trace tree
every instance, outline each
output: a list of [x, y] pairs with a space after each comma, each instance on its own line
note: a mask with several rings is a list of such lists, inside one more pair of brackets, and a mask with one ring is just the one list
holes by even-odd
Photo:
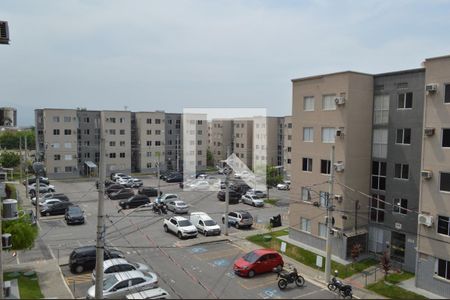
[[31, 218], [29, 214], [24, 214], [18, 220], [4, 221], [2, 223], [2, 233], [7, 233], [11, 234], [12, 242], [12, 246], [11, 250], [21, 250], [30, 249], [34, 247], [34, 242], [38, 235], [38, 230], [36, 226], [32, 225]]
[[214, 162], [213, 155], [210, 149], [208, 149], [207, 152], [207, 166], [211, 167], [214, 166]]
[[20, 155], [14, 152], [8, 151], [4, 151], [4, 152], [0, 154], [0, 163], [2, 167], [8, 168], [12, 168], [18, 166], [20, 163]]
[[267, 185], [271, 187], [275, 186], [283, 181], [283, 179], [282, 175], [279, 174], [278, 169], [277, 169], [273, 166], [267, 166], [266, 169], [266, 179]]
[[357, 260], [360, 255], [361, 251], [362, 253], [362, 248], [361, 244], [357, 243], [355, 245], [354, 243], [351, 249], [351, 256], [354, 264]]
[[388, 251], [385, 251], [380, 259], [380, 264], [385, 274], [385, 280], [391, 268], [390, 257]]
[[24, 138], [26, 135], [27, 139], [27, 143], [28, 149], [33, 150], [35, 149], [35, 131], [33, 127], [32, 129], [21, 131], [6, 131], [0, 134], [0, 147], [5, 149], [12, 150], [19, 149], [20, 139], [21, 137], [22, 139], [22, 147], [24, 147]]

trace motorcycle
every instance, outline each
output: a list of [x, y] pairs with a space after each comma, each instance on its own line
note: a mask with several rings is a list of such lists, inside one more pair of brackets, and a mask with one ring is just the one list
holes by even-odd
[[291, 284], [295, 282], [295, 283], [298, 287], [302, 287], [303, 286], [305, 282], [304, 278], [300, 275], [298, 274], [297, 270], [294, 266], [293, 268], [286, 269], [282, 268], [280, 269], [274, 268], [273, 271], [277, 273], [278, 285], [278, 287], [282, 290], [286, 288], [288, 284]]
[[161, 203], [154, 203], [154, 205], [152, 207], [153, 211], [158, 214], [160, 215], [163, 214], [167, 214], [167, 208], [165, 204]]
[[352, 299], [352, 286], [350, 285], [345, 284], [341, 281], [337, 279], [338, 273], [336, 269], [335, 273], [334, 277], [333, 277], [328, 285], [328, 289], [331, 291], [335, 291], [338, 290], [338, 292], [343, 298], [348, 299]]

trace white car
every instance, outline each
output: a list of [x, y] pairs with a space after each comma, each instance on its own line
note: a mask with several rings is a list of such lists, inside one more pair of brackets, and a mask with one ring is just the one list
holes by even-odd
[[[158, 279], [156, 274], [151, 272], [131, 271], [123, 272], [115, 273], [110, 276], [106, 277], [103, 282], [103, 294], [104, 298], [111, 299], [123, 299], [126, 295], [140, 291], [153, 288], [158, 287]], [[95, 299], [95, 284], [89, 288], [87, 292], [86, 299]]]
[[198, 232], [203, 233], [205, 236], [210, 235], [220, 235], [221, 233], [221, 229], [217, 222], [212, 219], [209, 215], [203, 212], [192, 212], [190, 216], [190, 220], [195, 227], [197, 228]]
[[204, 180], [195, 180], [191, 182], [186, 184], [185, 185], [186, 188], [192, 190], [208, 190], [210, 189], [210, 185], [208, 181]]
[[285, 182], [277, 184], [277, 186], [276, 186], [278, 190], [290, 190], [290, 182]]
[[126, 187], [131, 187], [130, 179], [126, 177], [124, 177], [116, 179], [116, 183], [122, 185]]
[[136, 178], [132, 178], [128, 180], [128, 183], [130, 187], [139, 187], [143, 186], [143, 181], [140, 179]]
[[120, 178], [127, 177], [129, 176], [123, 173], [116, 173], [112, 175], [111, 178], [114, 182], [115, 181]]
[[168, 204], [166, 203], [170, 200], [178, 199], [178, 195], [176, 194], [163, 194], [163, 195], [156, 198], [155, 201], [157, 203], [163, 203]]
[[177, 200], [170, 200], [166, 202], [167, 208], [168, 210], [179, 214], [188, 213], [189, 207], [185, 202], [179, 199], [175, 199]]
[[169, 299], [171, 298], [169, 293], [165, 290], [161, 288], [154, 288], [149, 290], [141, 291], [136, 293], [130, 294], [126, 296], [126, 299]]
[[263, 198], [267, 197], [267, 194], [261, 190], [253, 189], [249, 189], [246, 193], [246, 195], [250, 195], [255, 197], [258, 198]]
[[[39, 193], [42, 193], [55, 192], [55, 187], [52, 185], [48, 185], [41, 183], [39, 183]], [[28, 190], [30, 194], [35, 194], [37, 185], [38, 184], [34, 183], [28, 186]]]
[[264, 205], [264, 201], [259, 198], [255, 196], [244, 194], [241, 198], [242, 203], [251, 205], [257, 207], [263, 207]]
[[[121, 258], [112, 258], [114, 259], [109, 259], [104, 261], [103, 266], [104, 278], [113, 274], [120, 272], [133, 271], [135, 270], [143, 272], [149, 272], [152, 270], [147, 265], [139, 263], [135, 263], [129, 262], [125, 259]], [[96, 276], [95, 269], [92, 273], [92, 281], [95, 281], [95, 274]]]
[[193, 237], [197, 237], [198, 232], [195, 226], [187, 219], [183, 217], [177, 216], [173, 216], [168, 219], [164, 219], [164, 222], [163, 227], [165, 232], [172, 232], [176, 234], [180, 239], [184, 238]]

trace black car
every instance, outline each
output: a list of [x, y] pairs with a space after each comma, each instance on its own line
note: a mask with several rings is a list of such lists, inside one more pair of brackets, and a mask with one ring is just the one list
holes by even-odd
[[[69, 257], [69, 267], [72, 273], [80, 273], [84, 271], [94, 270], [96, 262], [96, 247], [92, 245], [93, 246], [85, 246], [74, 249], [71, 253]], [[104, 260], [115, 258], [124, 258], [124, 254], [120, 251], [106, 248], [104, 248]]]
[[[241, 194], [238, 192], [230, 189], [229, 192], [229, 204], [238, 204], [240, 199], [241, 199], [242, 194]], [[222, 190], [218, 192], [217, 196], [218, 200], [223, 201], [225, 201], [226, 194], [226, 190]]]
[[118, 184], [115, 184], [115, 183], [111, 185], [107, 188], [106, 187], [105, 193], [109, 195], [109, 194], [114, 193], [124, 188], [122, 185]]
[[60, 215], [64, 215], [68, 207], [74, 205], [70, 202], [66, 201], [62, 201], [51, 205], [45, 206], [42, 207], [40, 211], [41, 216]]
[[138, 194], [146, 195], [148, 197], [156, 197], [158, 196], [158, 192], [156, 188], [145, 186], [141, 186], [138, 190]]
[[[44, 183], [44, 184], [48, 185], [50, 184], [50, 180], [49, 182], [48, 178], [44, 177], [40, 177], [39, 179], [40, 183]], [[28, 185], [30, 185], [34, 183], [36, 183], [36, 177], [31, 177], [33, 178], [28, 178]], [[23, 185], [26, 185], [27, 183], [27, 182], [25, 179], [23, 182]]]
[[[107, 179], [106, 179], [104, 183], [105, 188], [107, 188], [115, 183], [114, 181]], [[96, 188], [99, 189], [99, 182], [97, 179], [96, 184]]]
[[66, 211], [65, 216], [65, 220], [68, 225], [71, 224], [84, 224], [85, 221], [84, 212], [79, 206], [69, 206]]
[[150, 203], [150, 199], [145, 195], [138, 194], [131, 197], [129, 199], [120, 201], [119, 204], [121, 207], [125, 209], [134, 208]]
[[160, 173], [160, 179], [165, 180], [169, 177], [176, 175], [176, 174], [180, 174], [179, 172], [175, 171], [164, 171]]
[[174, 175], [173, 175], [167, 178], [166, 181], [168, 183], [174, 183], [183, 182], [183, 175], [181, 174], [176, 174]]
[[109, 194], [109, 199], [113, 200], [122, 199], [127, 199], [135, 195], [133, 189], [129, 188], [122, 188], [122, 189], [114, 193]]
[[230, 185], [230, 189], [234, 190], [234, 191], [238, 192], [243, 195], [244, 194], [250, 189], [252, 188], [244, 182], [235, 182]]

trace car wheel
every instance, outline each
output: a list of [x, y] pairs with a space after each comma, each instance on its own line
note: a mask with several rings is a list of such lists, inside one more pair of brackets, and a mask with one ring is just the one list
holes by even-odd
[[48, 212], [44, 215], [49, 216], [50, 216], [50, 213]]
[[238, 229], [240, 228], [240, 226], [238, 222], [235, 223], [235, 228]]
[[179, 239], [182, 239], [183, 237], [181, 232], [177, 232], [179, 233], [177, 235]]
[[77, 267], [76, 265], [75, 272], [78, 273], [82, 273], [84, 271], [84, 267], [82, 265], [78, 265]]
[[168, 226], [166, 225], [164, 225], [164, 231], [167, 232], [168, 232]]
[[126, 209], [129, 209], [131, 207], [128, 205], [126, 205]]
[[254, 270], [250, 270], [248, 273], [248, 277], [251, 278], [255, 276], [255, 271]]

